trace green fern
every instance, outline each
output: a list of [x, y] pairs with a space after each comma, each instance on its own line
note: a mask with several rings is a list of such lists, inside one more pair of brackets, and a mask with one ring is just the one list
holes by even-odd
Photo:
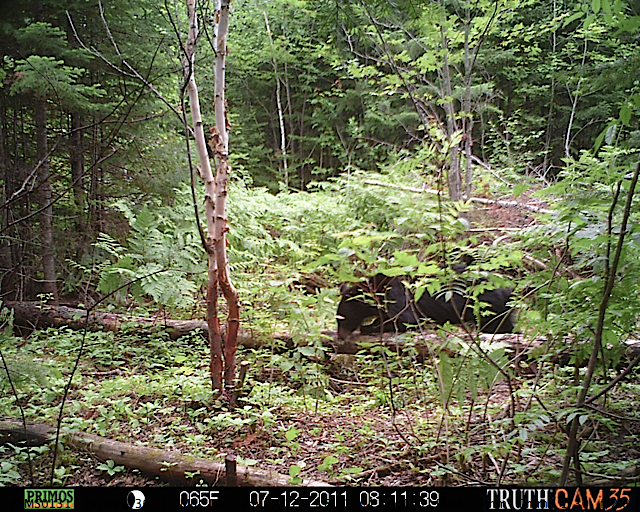
[[124, 297], [128, 294], [141, 304], [150, 299], [157, 304], [174, 308], [185, 309], [193, 306], [197, 290], [202, 284], [205, 274], [205, 258], [197, 232], [189, 214], [188, 205], [182, 204], [177, 208], [143, 206], [137, 213], [122, 200], [113, 205], [118, 208], [130, 224], [131, 230], [126, 245], [122, 245], [106, 234], [100, 234], [95, 248], [102, 249], [107, 259], [100, 267], [100, 277], [97, 288], [99, 292], [106, 294], [113, 293], [116, 302], [122, 302]]
[[507, 375], [510, 371], [507, 365], [508, 359], [505, 345], [494, 341], [492, 342], [480, 341], [476, 344], [468, 344], [459, 339], [453, 339], [446, 343], [446, 348], [455, 352], [458, 357], [452, 357], [442, 350], [439, 355], [438, 365], [444, 388], [445, 401], [448, 403], [450, 399], [456, 399], [462, 403], [468, 391], [475, 400], [480, 390], [487, 391], [498, 382], [505, 378], [504, 373], [500, 372], [497, 367], [502, 368]]

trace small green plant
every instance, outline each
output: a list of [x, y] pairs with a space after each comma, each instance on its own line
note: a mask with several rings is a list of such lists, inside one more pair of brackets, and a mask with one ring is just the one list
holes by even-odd
[[324, 458], [322, 463], [316, 468], [320, 471], [325, 471], [329, 473], [333, 473], [333, 466], [340, 461], [333, 455], [329, 455]]
[[299, 465], [295, 464], [294, 464], [289, 467], [289, 474], [291, 478], [289, 479], [289, 483], [292, 485], [298, 485], [302, 483], [303, 479], [299, 476], [297, 476], [301, 473], [302, 469]]
[[109, 459], [103, 463], [97, 466], [97, 469], [107, 473], [108, 475], [112, 477], [118, 473], [122, 472], [126, 470], [126, 466], [117, 465], [114, 461]]
[[300, 444], [294, 440], [301, 434], [301, 430], [292, 425], [285, 433], [285, 438], [287, 442], [286, 444], [290, 449], [292, 454], [296, 454], [300, 448]]
[[346, 468], [341, 471], [339, 478], [340, 480], [345, 481], [353, 480], [353, 475], [356, 475], [363, 472], [365, 468], [361, 467], [349, 467], [351, 468]]
[[[54, 469], [54, 476], [53, 481], [55, 485], [64, 486], [66, 482], [73, 474], [72, 470], [78, 469], [80, 466], [72, 466], [68, 467], [60, 466]], [[121, 466], [118, 466], [123, 469], [125, 469]], [[102, 469], [99, 466], [98, 469]]]
[[4, 460], [0, 462], [0, 486], [11, 485], [18, 485], [21, 481], [22, 477], [18, 470], [17, 465], [13, 462]]

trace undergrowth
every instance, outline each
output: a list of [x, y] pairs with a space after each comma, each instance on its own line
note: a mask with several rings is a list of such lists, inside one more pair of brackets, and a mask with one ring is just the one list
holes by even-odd
[[[375, 485], [557, 484], [570, 423], [581, 425], [580, 454], [583, 474], [595, 482], [632, 474], [639, 455], [637, 372], [608, 392], [606, 404], [575, 407], [590, 352], [600, 300], [621, 213], [613, 202], [627, 182], [625, 162], [615, 153], [604, 153], [597, 162], [590, 154], [567, 168], [565, 180], [556, 191], [565, 201], [540, 224], [504, 238], [495, 246], [483, 232], [470, 234], [464, 213], [472, 206], [462, 203], [444, 207], [435, 198], [392, 187], [420, 177], [393, 170], [379, 176], [356, 172], [309, 192], [272, 194], [234, 183], [229, 254], [233, 278], [242, 299], [242, 327], [253, 334], [255, 348], [241, 348], [237, 358], [250, 366], [238, 409], [231, 411], [211, 399], [207, 341], [198, 332], [174, 341], [161, 332], [126, 325], [118, 332], [74, 332], [64, 329], [37, 330], [24, 339], [12, 335], [9, 311], [2, 312], [0, 416], [56, 424], [62, 395], [80, 348], [84, 346], [62, 417], [63, 430], [81, 430], [123, 441], [134, 441], [220, 461], [231, 448], [240, 462], [288, 474], [293, 485], [306, 478], [341, 484]], [[332, 347], [340, 281], [356, 281], [379, 272], [415, 278], [414, 292], [435, 289], [446, 277], [448, 264], [468, 260], [468, 272], [483, 286], [515, 286], [522, 341], [538, 335], [538, 348], [526, 358], [516, 357], [512, 345], [448, 326], [359, 343], [357, 354], [335, 354]], [[84, 269], [98, 291], [119, 291], [110, 298], [110, 307], [145, 312], [166, 308], [172, 317], [203, 318], [203, 257], [196, 228], [189, 220], [190, 191], [178, 190], [172, 208], [133, 209], [121, 203], [117, 205], [132, 226], [127, 240], [102, 237], [97, 245], [103, 260], [95, 269]], [[625, 340], [635, 335], [638, 303], [637, 215], [634, 211], [629, 235], [624, 241], [593, 389], [603, 389], [625, 363]], [[27, 482], [69, 484], [76, 479], [81, 463], [66, 452], [52, 475], [46, 464], [32, 464], [50, 456], [50, 447], [31, 448], [5, 444], [0, 452], [0, 485], [23, 485]], [[109, 461], [94, 466], [106, 481], [119, 478], [124, 471]], [[325, 280], [326, 286], [313, 295], [302, 284], [310, 273]], [[377, 185], [365, 186], [366, 179], [376, 179]], [[593, 192], [584, 195], [585, 179]], [[532, 271], [531, 262], [544, 262]]]
[[[326, 479], [336, 483], [385, 483], [371, 478], [368, 470], [382, 471], [389, 464], [414, 472], [413, 483], [422, 485], [492, 482], [499, 467], [503, 484], [550, 484], [557, 478], [557, 448], [564, 440], [562, 426], [571, 412], [574, 391], [564, 383], [573, 376], [557, 369], [536, 381], [531, 377], [520, 381], [514, 396], [520, 406], [513, 418], [509, 417], [509, 392], [505, 385], [488, 376], [479, 380], [478, 361], [438, 357], [441, 376], [453, 387], [444, 403], [432, 360], [418, 361], [410, 342], [404, 351], [391, 350], [374, 344], [355, 355], [334, 355], [314, 361], [280, 347], [242, 350], [238, 358], [250, 362], [249, 378], [239, 408], [230, 412], [211, 404], [205, 341], [198, 335], [175, 342], [158, 333], [135, 337], [126, 333], [91, 333], [64, 414], [63, 429], [84, 431], [127, 442], [133, 441], [220, 461], [233, 445], [241, 463], [301, 468], [293, 478]], [[41, 331], [18, 349], [17, 338], [3, 337], [2, 352], [9, 359], [32, 358], [46, 369], [46, 381], [27, 378], [16, 382], [20, 404], [27, 420], [54, 424], [59, 411], [59, 398], [72, 364], [79, 334], [65, 330]], [[592, 413], [584, 421], [594, 422], [596, 435], [585, 441], [586, 461], [598, 462], [598, 473], [617, 475], [624, 464], [607, 440], [607, 429], [615, 430], [620, 423], [601, 413]], [[5, 446], [1, 455], [1, 482], [9, 485], [29, 482], [25, 448]], [[0, 416], [19, 417], [15, 397], [5, 389], [0, 399]], [[107, 481], [119, 472], [107, 464], [98, 467]], [[44, 485], [50, 476], [44, 466], [33, 478]], [[632, 395], [637, 385], [624, 385], [617, 393]], [[68, 472], [72, 459], [64, 459], [60, 466]], [[638, 440], [636, 435], [626, 441], [627, 450]], [[45, 457], [50, 451], [40, 447], [37, 457]], [[630, 415], [632, 403], [618, 412]], [[459, 375], [449, 381], [447, 375]]]

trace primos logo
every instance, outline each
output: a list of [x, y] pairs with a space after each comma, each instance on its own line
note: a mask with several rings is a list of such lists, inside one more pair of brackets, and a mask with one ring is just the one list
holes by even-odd
[[74, 509], [74, 490], [64, 489], [24, 489], [24, 509]]

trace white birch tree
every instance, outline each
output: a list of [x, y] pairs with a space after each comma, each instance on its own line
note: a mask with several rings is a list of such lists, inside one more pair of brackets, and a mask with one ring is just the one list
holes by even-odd
[[[186, 0], [189, 18], [189, 31], [185, 49], [184, 71], [191, 112], [193, 129], [200, 166], [200, 172], [205, 188], [205, 210], [207, 233], [204, 243], [208, 256], [207, 312], [211, 357], [210, 364], [213, 389], [225, 394], [232, 405], [235, 400], [235, 358], [239, 320], [239, 304], [238, 293], [231, 281], [226, 249], [228, 228], [226, 208], [230, 170], [228, 159], [228, 124], [226, 115], [225, 86], [225, 69], [227, 50], [227, 38], [230, 0], [222, 0], [216, 10], [215, 17], [217, 24], [215, 47], [215, 84], [214, 103], [216, 124], [212, 129], [209, 144], [214, 154], [216, 172], [214, 176], [208, 155], [195, 76], [195, 51], [198, 39], [197, 0]], [[220, 290], [226, 299], [228, 311], [225, 339], [223, 340], [218, 304]]]

